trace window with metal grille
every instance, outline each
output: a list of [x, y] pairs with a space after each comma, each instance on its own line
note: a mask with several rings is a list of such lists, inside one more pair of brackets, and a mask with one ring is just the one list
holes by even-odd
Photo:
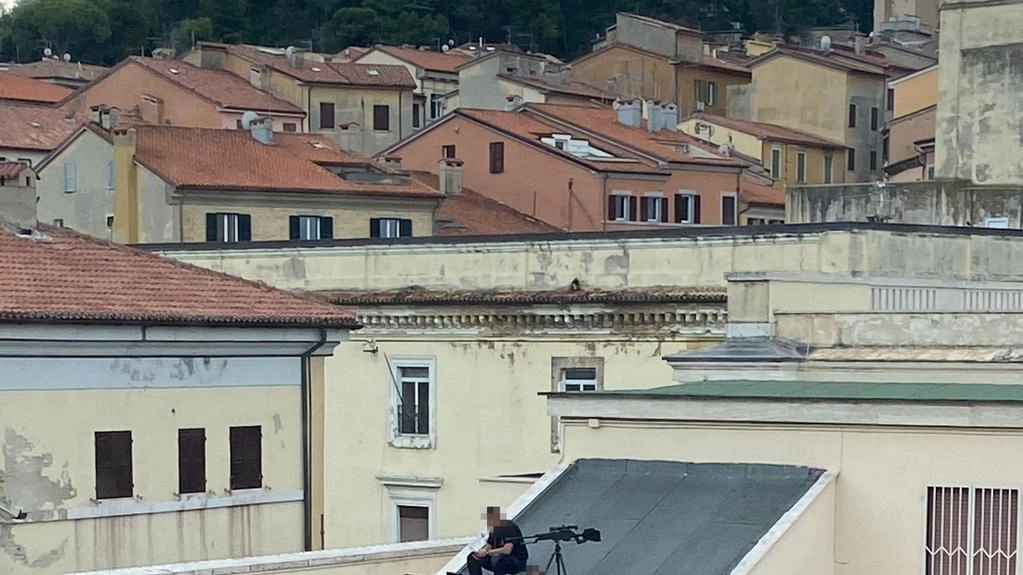
[[398, 527], [399, 531], [398, 536], [400, 542], [424, 541], [429, 539], [429, 508], [427, 507], [404, 505], [397, 506], [399, 523]]
[[398, 366], [397, 370], [400, 393], [399, 404], [399, 433], [407, 435], [428, 435], [430, 419], [429, 412], [430, 388], [430, 368], [426, 366]]
[[562, 369], [559, 385], [561, 391], [569, 392], [590, 391], [597, 391], [599, 387], [598, 381], [597, 370], [595, 367], [575, 367]]
[[230, 490], [257, 488], [262, 487], [262, 471], [261, 426], [230, 427]]
[[335, 129], [335, 108], [334, 103], [324, 102], [319, 103], [319, 129]]
[[178, 429], [178, 446], [179, 494], [196, 493], [206, 492], [206, 485], [205, 428], [200, 428]]
[[390, 109], [388, 105], [373, 105], [373, 131], [390, 131], [389, 120], [390, 122]]
[[1014, 575], [1018, 573], [1018, 489], [958, 487], [928, 487], [927, 496], [925, 548], [925, 575], [990, 575], [1001, 574]]
[[94, 432], [95, 448], [96, 500], [106, 499], [133, 497], [132, 439], [130, 431]]

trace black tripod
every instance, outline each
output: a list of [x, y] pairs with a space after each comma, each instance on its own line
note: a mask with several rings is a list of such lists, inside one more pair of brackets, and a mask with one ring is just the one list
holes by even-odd
[[560, 540], [555, 540], [555, 549], [547, 563], [545, 569], [545, 573], [548, 575], [553, 575], [550, 571], [551, 565], [555, 563], [556, 575], [568, 575], [567, 569], [565, 566]]

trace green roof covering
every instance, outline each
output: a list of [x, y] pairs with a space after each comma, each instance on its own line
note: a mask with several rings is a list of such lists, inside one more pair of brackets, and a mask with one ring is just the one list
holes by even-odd
[[786, 400], [886, 401], [1023, 402], [1023, 385], [1005, 384], [906, 383], [811, 382], [807, 381], [742, 381], [717, 381], [682, 384], [643, 390], [607, 390], [605, 394], [637, 395], [662, 397], [733, 398]]

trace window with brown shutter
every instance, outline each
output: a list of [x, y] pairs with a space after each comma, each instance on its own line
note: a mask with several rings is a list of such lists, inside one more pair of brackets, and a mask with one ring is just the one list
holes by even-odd
[[333, 103], [325, 102], [321, 102], [319, 105], [319, 129], [334, 129], [336, 125], [335, 122], [335, 107]]
[[386, 132], [390, 130], [389, 119], [390, 121], [390, 110], [388, 105], [373, 105], [373, 130]]
[[94, 432], [95, 448], [96, 500], [133, 497], [132, 440], [130, 431], [110, 431], [106, 432]]
[[196, 493], [206, 492], [206, 477], [205, 428], [200, 428], [178, 429], [178, 446], [179, 494]]
[[489, 146], [490, 158], [490, 173], [502, 173], [504, 170], [504, 142], [491, 142]]
[[230, 427], [230, 490], [257, 488], [262, 487], [261, 427], [257, 426]]
[[637, 202], [637, 198], [634, 196], [629, 196], [628, 201], [629, 208], [628, 209], [628, 217], [629, 221], [637, 221], [638, 217]]

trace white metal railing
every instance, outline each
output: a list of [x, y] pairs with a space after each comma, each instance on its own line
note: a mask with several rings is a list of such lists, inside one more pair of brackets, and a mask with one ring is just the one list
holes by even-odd
[[1023, 311], [1023, 288], [1017, 289], [954, 287], [944, 288], [932, 287], [871, 286], [871, 311], [957, 311], [970, 312], [993, 311]]

